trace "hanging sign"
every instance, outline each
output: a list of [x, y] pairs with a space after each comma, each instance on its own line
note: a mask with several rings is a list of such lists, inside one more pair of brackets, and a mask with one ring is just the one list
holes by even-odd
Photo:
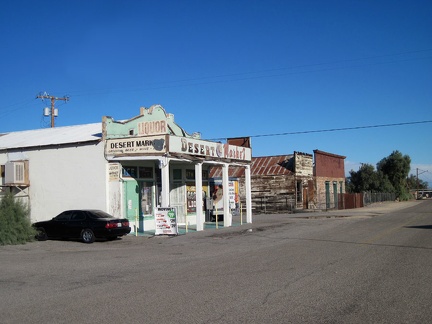
[[155, 211], [155, 223], [156, 221], [155, 235], [178, 235], [178, 229], [176, 216], [176, 212], [174, 208], [164, 208], [158, 207]]

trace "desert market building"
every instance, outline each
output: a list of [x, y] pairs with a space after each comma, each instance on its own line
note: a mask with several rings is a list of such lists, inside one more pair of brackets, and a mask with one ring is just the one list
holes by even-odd
[[[115, 216], [128, 218], [134, 231], [155, 231], [155, 210], [159, 207], [169, 207], [176, 211], [178, 223], [193, 226], [198, 230], [203, 230], [207, 211], [213, 207], [210, 193], [209, 168], [216, 165], [223, 167], [222, 187], [229, 188], [228, 169], [234, 166], [244, 168], [246, 180], [245, 215], [246, 222], [252, 222], [252, 214], [250, 190], [251, 147], [202, 140], [199, 133], [189, 134], [174, 122], [174, 116], [167, 113], [161, 105], [155, 105], [149, 108], [141, 108], [139, 115], [125, 121], [117, 121], [108, 116], [102, 117], [102, 123], [7, 133], [0, 136], [0, 164], [2, 168], [1, 193], [11, 192], [29, 203], [32, 222], [52, 218], [63, 210], [87, 208], [104, 210]], [[222, 197], [224, 207], [219, 211], [223, 216], [223, 226], [232, 226], [232, 213], [228, 194]]]

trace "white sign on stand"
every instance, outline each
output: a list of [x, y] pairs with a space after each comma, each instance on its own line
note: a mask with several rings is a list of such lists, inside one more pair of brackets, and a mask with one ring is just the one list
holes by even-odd
[[155, 235], [178, 235], [178, 229], [175, 208], [163, 208], [159, 207], [155, 209], [155, 223], [156, 221]]

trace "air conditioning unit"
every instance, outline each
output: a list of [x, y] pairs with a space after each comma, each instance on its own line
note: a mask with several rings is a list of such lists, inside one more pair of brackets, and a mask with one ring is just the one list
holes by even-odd
[[12, 162], [7, 162], [5, 165], [5, 184], [8, 185], [29, 185], [28, 168], [28, 161], [10, 161]]

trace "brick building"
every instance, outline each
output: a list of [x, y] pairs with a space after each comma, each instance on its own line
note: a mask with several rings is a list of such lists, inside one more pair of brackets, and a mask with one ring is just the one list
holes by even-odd
[[344, 207], [339, 204], [343, 204], [343, 199], [340, 199], [339, 194], [345, 193], [345, 176], [344, 161], [346, 157], [318, 150], [314, 150], [314, 167], [313, 174], [315, 183], [316, 195], [315, 200], [317, 209], [332, 209], [336, 208], [341, 209]]

